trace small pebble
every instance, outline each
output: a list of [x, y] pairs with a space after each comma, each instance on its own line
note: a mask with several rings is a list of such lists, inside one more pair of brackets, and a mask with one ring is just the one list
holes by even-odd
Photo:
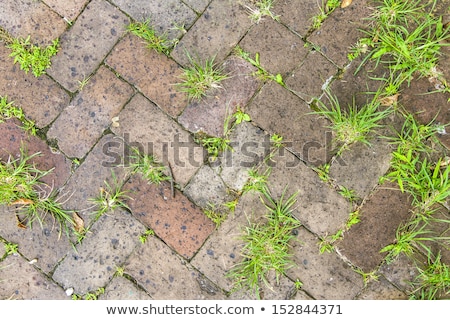
[[72, 288], [68, 288], [65, 292], [67, 296], [71, 296], [74, 292], [74, 289]]
[[38, 259], [34, 258], [36, 259], [34, 259], [30, 261], [29, 262], [30, 265], [32, 265], [36, 263], [37, 263]]

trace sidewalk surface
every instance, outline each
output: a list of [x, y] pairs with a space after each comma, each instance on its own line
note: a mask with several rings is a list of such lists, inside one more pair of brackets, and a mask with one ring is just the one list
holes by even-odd
[[[55, 169], [44, 179], [57, 191], [65, 209], [74, 210], [89, 228], [82, 242], [73, 245], [48, 216], [42, 229], [37, 222], [32, 228], [19, 228], [14, 207], [0, 206], [0, 236], [2, 241], [19, 245], [17, 253], [8, 255], [0, 244], [0, 299], [67, 299], [96, 292], [99, 299], [256, 299], [254, 292], [233, 291], [233, 279], [226, 275], [241, 260], [242, 235], [249, 221], [260, 221], [265, 209], [255, 192], [242, 193], [251, 167], [261, 164], [270, 147], [270, 137], [276, 133], [287, 143], [273, 157], [268, 185], [275, 199], [298, 192], [293, 214], [301, 223], [291, 249], [293, 266], [277, 281], [270, 279], [271, 289], [262, 286], [262, 299], [408, 299], [409, 282], [418, 274], [414, 262], [402, 255], [389, 265], [380, 250], [394, 241], [397, 228], [409, 218], [409, 198], [392, 185], [379, 185], [379, 178], [389, 170], [392, 148], [385, 139], [373, 139], [371, 146], [355, 144], [330, 166], [330, 177], [339, 184], [355, 191], [361, 201], [353, 204], [328, 183], [322, 181], [314, 169], [330, 161], [334, 149], [330, 147], [333, 137], [327, 120], [311, 113], [310, 104], [328, 85], [344, 105], [374, 85], [365, 70], [353, 75], [359, 61], [348, 62], [347, 53], [359, 38], [371, 11], [369, 0], [354, 0], [349, 7], [336, 9], [318, 29], [312, 30], [312, 17], [320, 12], [317, 0], [278, 0], [272, 10], [279, 18], [275, 20], [267, 16], [257, 23], [248, 17], [252, 1], [222, 0], [2, 0], [0, 7], [0, 26], [14, 37], [31, 37], [32, 42], [44, 46], [59, 37], [60, 49], [46, 73], [38, 78], [21, 70], [10, 56], [11, 50], [0, 44], [0, 95], [22, 108], [27, 118], [32, 119], [40, 130], [38, 136], [30, 136], [17, 121], [9, 120], [0, 124], [1, 157], [18, 156], [21, 145], [25, 144], [29, 153], [42, 152], [34, 161], [41, 170]], [[214, 57], [229, 75], [220, 88], [201, 100], [191, 100], [175, 86], [189, 62], [186, 51], [203, 61]], [[128, 146], [140, 147], [170, 167], [173, 183], [150, 184], [137, 174], [130, 175]], [[421, 113], [421, 121], [430, 121], [441, 107], [440, 123], [449, 123], [448, 94], [421, 95], [431, 85], [421, 78], [402, 93], [401, 102], [408, 102], [415, 113], [425, 104], [431, 108], [429, 114]], [[205, 150], [195, 139], [200, 131], [213, 137], [223, 135], [226, 116], [238, 107], [250, 116], [251, 121], [239, 123], [229, 135], [234, 151], [215, 161], [209, 161]], [[128, 191], [128, 209], [116, 209], [95, 220], [92, 200], [107, 183], [114, 185], [114, 177]], [[125, 30], [130, 22], [148, 20], [157, 32], [178, 42], [168, 56], [149, 49], [143, 40]], [[331, 252], [319, 253], [320, 240], [344, 228], [350, 213], [359, 209], [361, 221], [349, 229]], [[254, 76], [257, 68], [235, 54], [237, 44], [252, 57], [259, 53], [261, 66], [271, 74], [283, 76], [285, 86]], [[204, 214], [213, 204], [218, 207], [237, 199], [236, 211], [218, 227]], [[142, 237], [149, 228], [155, 232], [144, 241]], [[366, 281], [363, 276], [371, 273], [379, 279]], [[443, 257], [450, 263], [450, 254]], [[449, 54], [441, 59], [448, 62]]]

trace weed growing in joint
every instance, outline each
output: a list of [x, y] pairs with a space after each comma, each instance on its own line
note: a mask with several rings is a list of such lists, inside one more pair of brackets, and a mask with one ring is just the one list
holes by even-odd
[[97, 206], [97, 210], [95, 212], [95, 220], [97, 220], [104, 214], [108, 212], [112, 212], [119, 208], [123, 208], [127, 210], [130, 210], [126, 204], [125, 201], [132, 198], [127, 195], [127, 192], [122, 190], [123, 184], [119, 183], [113, 172], [112, 176], [114, 185], [113, 183], [112, 187], [108, 182], [105, 181], [105, 187], [100, 187], [100, 194], [96, 197], [89, 200]]
[[225, 221], [228, 215], [226, 212], [224, 212], [214, 204], [208, 204], [208, 208], [204, 209], [204, 214], [212, 221], [213, 221], [216, 226], [216, 228], [219, 228], [221, 224]]
[[4, 245], [4, 247], [6, 255], [13, 255], [18, 253], [18, 244], [17, 244], [10, 242], [5, 242]]
[[51, 66], [51, 58], [56, 55], [59, 49], [59, 39], [52, 40], [52, 44], [44, 48], [40, 48], [39, 46], [36, 46], [30, 42], [30, 35], [26, 39], [22, 38], [14, 38], [11, 43], [7, 44], [7, 47], [12, 50], [11, 57], [14, 57], [14, 63], [19, 63], [21, 68], [26, 74], [31, 69], [34, 76], [38, 77], [45, 73], [45, 70]]
[[186, 92], [190, 100], [194, 99], [198, 100], [206, 96], [211, 89], [218, 89], [222, 88], [221, 83], [224, 80], [230, 78], [226, 73], [225, 75], [223, 68], [219, 66], [215, 63], [215, 57], [208, 59], [202, 63], [194, 60], [189, 53], [186, 53], [190, 63], [190, 67], [184, 69], [181, 78], [181, 82], [176, 84], [181, 92]]
[[169, 55], [174, 46], [174, 42], [167, 39], [166, 35], [157, 35], [156, 32], [150, 24], [150, 20], [143, 22], [136, 22], [130, 23], [127, 27], [128, 31], [142, 39], [147, 43], [147, 47], [154, 50], [159, 53], [166, 54], [164, 55]]
[[279, 20], [279, 16], [277, 16], [271, 11], [273, 7], [274, 1], [275, 0], [259, 0], [255, 1], [252, 2], [254, 2], [255, 8], [253, 8], [249, 6], [245, 6], [249, 13], [249, 17], [253, 22], [258, 23], [263, 19], [263, 17], [267, 16], [277, 21]]
[[61, 205], [58, 201], [56, 193], [47, 185], [39, 180], [52, 171], [42, 171], [38, 169], [30, 163], [32, 159], [39, 154], [27, 155], [22, 147], [20, 159], [15, 159], [9, 158], [8, 161], [0, 163], [0, 204], [14, 205], [19, 206], [18, 217], [19, 220], [19, 215], [24, 215], [24, 218], [19, 221], [19, 225], [26, 228], [27, 226], [32, 227], [33, 222], [38, 221], [42, 228], [46, 214], [50, 214], [58, 224], [60, 228], [60, 232], [64, 231], [69, 235], [69, 227], [74, 225], [70, 212], [63, 209]]
[[336, 134], [336, 139], [342, 143], [341, 151], [345, 149], [350, 145], [356, 142], [361, 142], [370, 146], [368, 139], [369, 134], [381, 126], [379, 122], [391, 114], [392, 108], [385, 108], [384, 110], [380, 110], [380, 104], [378, 99], [374, 99], [369, 103], [359, 108], [354, 102], [345, 109], [340, 106], [338, 99], [327, 90], [326, 92], [330, 107], [328, 107], [321, 101], [317, 99], [316, 111], [312, 113], [327, 117], [332, 123], [331, 128]]
[[146, 242], [148, 237], [150, 236], [154, 236], [155, 234], [155, 232], [151, 229], [146, 230], [141, 236], [139, 236], [140, 243], [141, 242], [143, 245]]
[[29, 132], [33, 135], [36, 135], [36, 127], [33, 121], [26, 118], [24, 113], [22, 109], [13, 105], [14, 101], [8, 102], [7, 96], [0, 96], [0, 123], [3, 123], [6, 119], [16, 118], [23, 123], [23, 129]]
[[270, 73], [265, 69], [262, 66], [260, 62], [260, 57], [259, 53], [256, 53], [254, 59], [250, 57], [250, 53], [244, 51], [241, 47], [237, 46], [235, 48], [235, 54], [240, 57], [242, 58], [257, 68], [255, 75], [264, 81], [266, 80], [270, 80], [274, 81], [283, 86], [285, 86], [283, 78], [281, 74], [278, 74], [274, 75]]
[[289, 251], [291, 241], [295, 238], [293, 231], [300, 227], [300, 223], [292, 215], [293, 207], [296, 202], [296, 193], [285, 199], [285, 192], [279, 200], [274, 200], [266, 189], [261, 196], [268, 211], [266, 217], [268, 221], [264, 224], [260, 224], [250, 223], [245, 229], [245, 233], [242, 238], [245, 244], [241, 252], [244, 260], [236, 265], [227, 275], [235, 280], [234, 290], [238, 290], [242, 289], [251, 290], [260, 298], [261, 283], [270, 288], [268, 277], [271, 271], [275, 273], [277, 283], [280, 276], [284, 275], [289, 268], [293, 266], [290, 261], [291, 255]]
[[339, 7], [341, 1], [339, 0], [322, 0], [322, 4], [319, 7], [320, 12], [312, 18], [312, 28], [314, 29], [318, 29], [329, 15], [337, 8]]
[[154, 156], [150, 155], [144, 155], [140, 154], [138, 149], [134, 148], [133, 150], [134, 154], [132, 157], [135, 161], [133, 161], [130, 165], [133, 173], [139, 173], [150, 183], [160, 184], [161, 182], [170, 180], [171, 178], [164, 174], [168, 169], [157, 161]]
[[266, 192], [267, 188], [267, 184], [271, 169], [270, 166], [263, 174], [259, 173], [258, 169], [254, 168], [248, 170], [249, 179], [247, 181], [242, 190], [244, 194], [250, 191], [252, 191], [262, 193]]

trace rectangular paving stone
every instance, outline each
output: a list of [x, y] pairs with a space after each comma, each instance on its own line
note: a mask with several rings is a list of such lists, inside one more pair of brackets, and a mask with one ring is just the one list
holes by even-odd
[[356, 300], [409, 300], [406, 294], [398, 289], [394, 286], [382, 276], [380, 276], [377, 281], [371, 281], [356, 298]]
[[47, 276], [40, 272], [27, 261], [19, 255], [13, 255], [0, 262], [1, 277], [2, 283], [0, 287], [0, 299], [5, 300], [9, 299], [14, 300], [63, 300], [70, 299], [65, 293], [63, 289], [50, 280], [49, 280]]
[[329, 253], [319, 254], [318, 241], [320, 240], [314, 236], [305, 229], [301, 227], [297, 237], [298, 241], [293, 242], [293, 259], [295, 266], [287, 271], [287, 275], [291, 278], [298, 279], [303, 283], [302, 289], [317, 300], [347, 300], [352, 299], [361, 291], [364, 286], [362, 276], [353, 271], [336, 253]]
[[385, 186], [380, 186], [364, 204], [360, 210], [360, 222], [349, 229], [345, 234], [343, 240], [336, 244], [342, 254], [354, 264], [366, 272], [371, 272], [380, 264], [386, 255], [386, 253], [380, 253], [381, 249], [395, 241], [396, 231], [400, 225], [404, 223], [410, 215], [410, 200], [407, 194], [402, 193], [394, 184], [388, 184]]
[[320, 47], [321, 52], [335, 63], [341, 68], [349, 64], [347, 55], [350, 51], [350, 49], [359, 39], [365, 35], [359, 30], [366, 29], [368, 25], [365, 18], [369, 17], [372, 12], [370, 0], [356, 1], [344, 9], [338, 8], [324, 21], [320, 28], [312, 33], [307, 40]]
[[203, 165], [191, 179], [189, 183], [182, 192], [197, 205], [205, 209], [212, 205], [216, 206], [218, 208], [225, 203], [232, 200], [232, 198], [226, 186], [218, 174], [208, 165]]
[[182, 74], [182, 69], [175, 62], [164, 55], [158, 53], [154, 50], [147, 48], [146, 44], [136, 36], [129, 34], [124, 37], [114, 48], [111, 53], [106, 59], [106, 63], [117, 72], [126, 80], [131, 83], [148, 98], [160, 107], [164, 111], [173, 117], [178, 116], [188, 103], [186, 93], [180, 92], [174, 85], [179, 82]]
[[115, 276], [107, 286], [106, 286], [104, 294], [100, 295], [99, 300], [151, 300], [151, 297], [143, 290], [139, 288], [133, 283], [129, 280], [124, 277], [119, 276]]
[[337, 68], [319, 52], [315, 51], [310, 51], [305, 60], [302, 61], [300, 66], [295, 69], [285, 80], [286, 86], [296, 94], [310, 104], [314, 98], [318, 98], [322, 94], [324, 85], [328, 83], [338, 72]]
[[239, 191], [243, 188], [249, 177], [248, 171], [262, 162], [264, 158], [269, 152], [270, 144], [269, 137], [264, 131], [248, 122], [243, 122], [234, 129], [230, 135], [230, 145], [234, 151], [228, 150], [215, 160], [211, 165], [221, 177], [225, 184], [234, 190]]
[[204, 160], [203, 147], [195, 143], [189, 133], [185, 131], [173, 120], [163, 112], [155, 105], [138, 93], [124, 108], [119, 114], [120, 126], [111, 128], [114, 133], [125, 140], [126, 144], [141, 148], [144, 153], [154, 155], [158, 161], [167, 166], [170, 164], [175, 182], [183, 187], [201, 166]]
[[304, 43], [302, 39], [293, 33], [282, 24], [271, 19], [266, 19], [252, 28], [238, 44], [244, 51], [249, 52], [253, 59], [258, 52], [260, 54], [260, 65], [270, 73], [275, 75], [279, 73], [284, 76], [295, 68], [300, 62], [304, 60], [309, 50], [304, 47]]
[[132, 199], [126, 201], [134, 216], [138, 219], [145, 225], [150, 228], [167, 244], [179, 254], [189, 260], [197, 252], [204, 242], [213, 231], [215, 226], [213, 222], [205, 216], [201, 209], [194, 204], [178, 190], [174, 190], [174, 197], [172, 198], [170, 182], [164, 182], [158, 185], [150, 184], [138, 176], [132, 176], [124, 186], [124, 190], [130, 190]]
[[37, 127], [42, 128], [50, 124], [70, 101], [70, 96], [56, 83], [45, 74], [37, 78], [30, 72], [27, 74], [21, 70], [19, 65], [13, 65], [14, 59], [9, 56], [12, 51], [0, 44], [0, 96], [8, 96], [8, 101], [14, 101], [14, 105], [22, 108], [27, 117], [35, 122]]
[[[68, 198], [63, 203], [64, 208], [77, 211], [79, 215], [84, 221], [85, 225], [89, 225], [92, 221], [96, 208], [90, 200], [96, 197], [100, 194], [100, 189], [106, 187], [105, 181], [112, 187], [123, 184], [129, 173], [122, 167], [120, 167], [123, 153], [123, 141], [110, 134], [102, 137], [83, 162], [74, 172], [61, 192]], [[114, 180], [114, 175], [116, 178], [116, 183]]]
[[146, 0], [136, 0], [132, 1], [124, 0], [112, 0], [119, 8], [131, 16], [135, 21], [143, 21], [150, 20], [150, 23], [155, 30], [160, 35], [165, 35], [170, 39], [178, 38], [183, 35], [183, 30], [178, 30], [174, 27], [183, 27], [188, 30], [197, 17], [195, 12], [180, 0], [154, 0], [150, 1]]
[[298, 33], [303, 37], [306, 37], [311, 27], [313, 22], [312, 18], [320, 13], [320, 10], [322, 2], [315, 0], [289, 1], [290, 0], [279, 0], [274, 2], [273, 11], [275, 15], [279, 16], [280, 21], [291, 29]]
[[305, 165], [297, 158], [285, 149], [281, 148], [268, 164], [261, 169], [261, 173], [265, 171], [267, 167], [271, 167], [271, 171], [268, 180], [268, 185], [273, 197], [278, 198], [285, 192], [286, 197], [298, 192], [296, 206], [293, 215], [309, 230], [318, 235], [322, 236], [333, 234], [338, 230], [344, 226], [350, 212], [351, 212], [351, 205], [331, 187], [319, 179], [318, 175], [310, 168]]
[[106, 1], [102, 0], [93, 0], [88, 4], [83, 12], [68, 31], [62, 35], [60, 43], [61, 49], [52, 61], [52, 67], [48, 73], [64, 87], [71, 92], [77, 91], [79, 87], [79, 82], [89, 77], [124, 33], [129, 20], [123, 13]]
[[378, 185], [380, 177], [384, 176], [390, 168], [393, 148], [389, 141], [384, 138], [374, 138], [370, 140], [371, 146], [361, 143], [357, 143], [350, 146], [349, 150], [345, 150], [340, 157], [339, 161], [333, 161], [330, 167], [329, 176], [339, 185], [355, 191], [357, 196], [362, 200]]
[[52, 277], [55, 281], [61, 285], [64, 289], [73, 288], [75, 293], [83, 295], [96, 290], [101, 287], [105, 287], [112, 279], [117, 267], [122, 266], [139, 242], [139, 236], [145, 232], [145, 227], [128, 213], [119, 209], [104, 215], [94, 224], [83, 241], [81, 245], [77, 246], [77, 250], [70, 253], [57, 267]]
[[[155, 237], [149, 237], [144, 244], [139, 245], [127, 261], [125, 265], [125, 269], [127, 273], [137, 280], [138, 284], [144, 288], [154, 300], [220, 300], [225, 298], [221, 291], [207, 289], [200, 284], [203, 278], [200, 273], [175, 253], [159, 239]], [[148, 259], [144, 259], [141, 257], [152, 257]]]
[[[215, 57], [217, 62], [221, 62], [232, 50], [239, 41], [245, 34], [252, 24], [244, 8], [237, 2], [233, 0], [224, 0], [222, 1], [212, 1], [198, 20], [194, 24], [188, 32], [180, 41], [172, 52], [171, 55], [177, 62], [184, 66], [189, 66], [189, 60], [186, 55], [186, 51], [193, 57], [195, 57], [202, 61]], [[232, 19], [226, 19], [223, 17], [232, 17]]]
[[15, 119], [10, 119], [0, 124], [0, 160], [6, 163], [11, 156], [14, 159], [20, 159], [21, 155], [21, 148], [29, 156], [39, 153], [28, 162], [34, 164], [36, 168], [42, 171], [53, 170], [40, 179], [56, 191], [65, 184], [71, 173], [71, 168], [72, 162], [63, 155], [52, 149], [46, 144], [46, 142], [35, 136], [31, 136], [21, 128], [21, 122]]
[[64, 18], [65, 18], [69, 21], [75, 20], [81, 12], [85, 6], [90, 0], [43, 0], [44, 4], [45, 3], [51, 8]]
[[[52, 272], [55, 267], [62, 258], [69, 252], [73, 250], [72, 246], [64, 231], [59, 228], [59, 226], [49, 214], [44, 220], [42, 228], [38, 221], [34, 222], [31, 228], [22, 229], [18, 227], [18, 219], [16, 215], [20, 212], [13, 207], [0, 206], [0, 217], [2, 222], [0, 225], [0, 235], [8, 241], [15, 243], [19, 245], [19, 251], [25, 258], [29, 260], [37, 259], [36, 266], [46, 273]], [[25, 217], [19, 215], [21, 220]]]
[[318, 166], [329, 161], [333, 153], [332, 136], [331, 130], [327, 127], [331, 124], [327, 119], [312, 114], [308, 104], [295, 95], [276, 83], [268, 82], [255, 97], [250, 104], [247, 110], [252, 119], [257, 125], [265, 130], [270, 134], [277, 134], [283, 137], [287, 147], [307, 163], [311, 165]]
[[222, 81], [221, 84], [222, 88], [212, 90], [208, 92], [208, 96], [199, 100], [193, 100], [182, 113], [178, 119], [179, 123], [192, 132], [203, 132], [213, 136], [223, 136], [225, 120], [229, 117], [239, 108], [243, 109], [259, 87], [261, 83], [253, 74], [257, 69], [245, 61], [235, 56], [231, 56], [223, 62], [224, 73], [230, 77]]
[[252, 193], [247, 193], [240, 198], [234, 214], [229, 214], [227, 220], [223, 222], [217, 230], [211, 235], [191, 262], [194, 267], [224, 290], [228, 292], [232, 290], [234, 286], [234, 279], [226, 276], [236, 265], [242, 261], [241, 251], [245, 243], [240, 239], [244, 234], [246, 227], [250, 221], [254, 223], [260, 220], [266, 211], [266, 209], [259, 198], [259, 195]]
[[83, 158], [101, 136], [103, 132], [111, 123], [113, 117], [117, 116], [122, 108], [129, 99], [133, 93], [133, 89], [126, 83], [117, 78], [110, 70], [102, 66], [90, 80], [80, 93], [75, 96], [71, 105], [66, 108], [52, 125], [47, 134], [48, 139], [56, 139], [59, 147], [68, 157]]
[[45, 46], [51, 44], [51, 42], [62, 34], [66, 28], [66, 24], [62, 18], [40, 1], [14, 0], [3, 0], [0, 9], [0, 25], [8, 31], [12, 36], [26, 38], [30, 35], [31, 37], [30, 42], [36, 44]]

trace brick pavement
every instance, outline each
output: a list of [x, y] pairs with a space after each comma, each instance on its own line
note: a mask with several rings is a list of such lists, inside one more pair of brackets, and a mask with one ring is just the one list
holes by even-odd
[[[45, 228], [18, 229], [13, 207], [0, 206], [0, 236], [2, 240], [18, 244], [18, 252], [8, 255], [0, 244], [0, 299], [70, 299], [66, 292], [82, 295], [105, 287], [101, 299], [256, 299], [250, 292], [232, 292], [232, 282], [226, 275], [239, 260], [243, 244], [239, 237], [249, 219], [260, 219], [265, 210], [256, 194], [242, 194], [250, 166], [262, 164], [271, 134], [278, 133], [291, 143], [276, 153], [269, 178], [269, 189], [278, 198], [286, 187], [289, 193], [299, 191], [294, 215], [302, 224], [291, 250], [295, 264], [277, 284], [272, 278], [273, 291], [264, 290], [264, 299], [406, 299], [408, 289], [405, 283], [415, 273], [406, 259], [387, 266], [378, 250], [393, 240], [395, 228], [408, 214], [408, 201], [400, 194], [390, 200], [405, 203], [394, 219], [375, 224], [380, 208], [371, 204], [381, 201], [387, 209], [391, 203], [384, 200], [390, 192], [378, 187], [378, 178], [388, 170], [390, 148], [382, 141], [375, 141], [373, 148], [351, 149], [340, 163], [333, 164], [330, 174], [341, 184], [356, 190], [359, 196], [369, 199], [362, 209], [363, 219], [342, 241], [337, 252], [319, 254], [319, 240], [343, 227], [352, 209], [352, 204], [319, 178], [312, 168], [328, 162], [333, 153], [332, 138], [327, 121], [311, 114], [309, 103], [321, 94], [324, 85], [345, 86], [340, 75], [351, 81], [346, 53], [358, 37], [362, 19], [369, 14], [367, 1], [357, 1], [346, 9], [337, 9], [318, 30], [311, 31], [311, 19], [319, 10], [316, 0], [294, 1], [278, 0], [273, 10], [279, 17], [278, 22], [267, 17], [258, 23], [251, 21], [243, 4], [233, 0], [156, 0], [152, 1], [92, 0], [58, 0], [26, 1], [4, 0], [0, 12], [0, 26], [14, 36], [31, 36], [33, 43], [44, 44], [59, 36], [61, 48], [47, 73], [38, 79], [15, 66], [6, 46], [0, 44], [0, 95], [13, 100], [40, 129], [40, 137], [30, 137], [14, 120], [0, 124], [1, 159], [17, 154], [22, 141], [34, 152], [42, 152], [35, 165], [43, 169], [56, 168], [46, 181], [59, 191], [65, 208], [76, 211], [90, 229], [81, 243], [70, 244], [48, 218]], [[187, 63], [186, 51], [202, 59], [215, 57], [231, 77], [223, 82], [223, 87], [201, 101], [191, 101], [174, 87]], [[130, 146], [141, 146], [171, 168], [175, 184], [151, 185], [121, 164]], [[199, 130], [214, 136], [222, 136], [225, 117], [239, 106], [251, 116], [252, 122], [239, 124], [229, 137], [235, 150], [214, 162], [209, 162], [203, 148], [194, 140]], [[108, 182], [113, 184], [112, 172], [129, 192], [128, 210], [118, 209], [96, 220], [91, 201]], [[127, 23], [149, 19], [158, 32], [179, 41], [168, 57], [148, 49], [141, 39], [126, 32]], [[258, 52], [263, 67], [271, 73], [284, 75], [285, 86], [253, 76], [256, 68], [232, 53], [236, 44], [254, 56]], [[218, 206], [237, 198], [237, 209], [217, 228], [204, 213], [212, 203]], [[367, 272], [376, 271], [381, 281], [364, 284], [362, 276], [350, 267], [350, 263]], [[367, 248], [356, 245], [360, 237], [380, 235], [381, 245]], [[143, 243], [138, 240], [149, 228], [155, 232]], [[365, 172], [364, 179], [348, 180], [349, 175]], [[301, 280], [303, 287], [295, 289], [295, 280]], [[335, 33], [346, 34], [336, 42]], [[123, 276], [117, 275], [118, 268], [123, 268]], [[367, 167], [373, 161], [379, 165]]]

